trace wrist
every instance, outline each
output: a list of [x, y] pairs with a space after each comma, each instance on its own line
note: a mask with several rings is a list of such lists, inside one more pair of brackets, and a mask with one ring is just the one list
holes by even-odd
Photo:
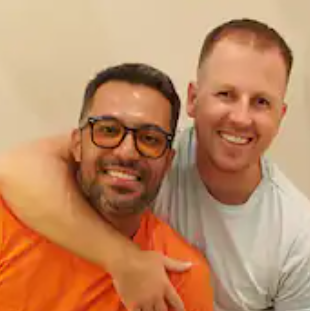
[[107, 272], [114, 276], [121, 274], [131, 266], [134, 266], [137, 261], [136, 259], [141, 251], [136, 244], [135, 244], [130, 241], [126, 242], [128, 243], [121, 243], [125, 245], [123, 245], [116, 250], [111, 253], [112, 255], [107, 258], [109, 260], [106, 260], [105, 265]]

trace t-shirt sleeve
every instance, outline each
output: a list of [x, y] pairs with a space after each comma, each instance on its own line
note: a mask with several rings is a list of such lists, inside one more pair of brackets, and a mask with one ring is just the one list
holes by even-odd
[[308, 224], [296, 239], [290, 250], [282, 270], [278, 294], [275, 303], [275, 311], [310, 311], [310, 220]]

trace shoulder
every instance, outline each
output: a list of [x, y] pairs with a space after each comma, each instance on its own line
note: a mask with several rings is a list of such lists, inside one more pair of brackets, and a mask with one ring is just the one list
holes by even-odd
[[280, 262], [280, 272], [276, 300], [277, 310], [290, 309], [294, 309], [296, 305], [301, 309], [307, 309], [310, 302], [310, 276], [309, 272], [310, 260], [310, 204], [309, 200], [285, 175], [275, 164], [269, 163], [269, 172], [271, 188], [273, 192], [270, 198], [275, 202], [274, 205], [281, 221], [281, 226], [277, 229], [281, 238], [279, 245], [282, 245], [283, 255]]
[[184, 303], [187, 310], [213, 310], [213, 296], [210, 278], [210, 273], [207, 261], [197, 249], [190, 245], [176, 232], [164, 222], [149, 212], [144, 215], [142, 226], [144, 226], [143, 230], [148, 232], [147, 235], [151, 242], [148, 249], [150, 249], [161, 252], [170, 258], [174, 259], [178, 259], [182, 261], [188, 261], [192, 263], [191, 269], [183, 273], [168, 273], [172, 283], [175, 287]]
[[184, 163], [191, 162], [191, 160], [196, 143], [196, 138], [195, 131], [193, 127], [189, 127], [178, 131], [175, 138], [174, 147], [177, 153], [175, 159], [174, 164], [176, 165], [179, 163]]
[[[176, 139], [175, 144], [176, 155], [170, 169], [167, 173], [161, 186], [160, 191], [156, 199], [153, 210], [165, 220], [169, 215], [169, 223], [173, 223], [174, 228], [180, 227], [176, 223], [176, 218], [181, 217], [185, 210], [191, 206], [196, 204], [197, 197], [195, 193], [197, 189], [202, 187], [202, 183], [197, 172], [195, 160], [196, 142], [194, 128], [190, 127], [179, 132]], [[187, 204], [190, 200], [191, 204]]]
[[268, 194], [277, 206], [281, 208], [282, 212], [289, 215], [295, 219], [302, 223], [303, 221], [310, 222], [310, 202], [309, 200], [277, 166], [277, 165], [266, 159], [263, 159], [263, 168], [265, 176], [269, 184], [269, 190]]
[[35, 231], [29, 227], [19, 217], [19, 215], [16, 215], [12, 209], [11, 206], [0, 194], [0, 240], [2, 251], [10, 252], [15, 251], [16, 253], [21, 252], [27, 247], [35, 244], [41, 242], [46, 242], [47, 239], [39, 234]]
[[[264, 208], [270, 210], [268, 213], [272, 218], [272, 216], [280, 222], [280, 229], [282, 229], [280, 234], [282, 238], [283, 244], [286, 250], [286, 260], [297, 260], [297, 256], [302, 261], [304, 260], [309, 262], [310, 258], [310, 201], [285, 175], [275, 164], [265, 160], [264, 164], [265, 168], [265, 172], [269, 181], [269, 187], [267, 191], [266, 200]], [[270, 209], [272, 205], [272, 212]]]
[[142, 231], [148, 240], [148, 249], [159, 251], [170, 257], [181, 260], [186, 261], [190, 261], [198, 265], [207, 266], [206, 260], [202, 254], [200, 253], [198, 249], [191, 245], [179, 234], [173, 229], [165, 222], [157, 217], [149, 211], [144, 214], [142, 224], [141, 222]]
[[185, 129], [178, 133], [174, 144], [174, 148], [176, 152], [175, 157], [172, 164], [170, 169], [167, 173], [162, 186], [161, 189], [173, 191], [172, 196], [178, 195], [178, 188], [182, 188], [182, 191], [187, 190], [192, 190], [192, 186], [197, 183], [196, 160], [196, 137], [195, 132], [193, 126]]

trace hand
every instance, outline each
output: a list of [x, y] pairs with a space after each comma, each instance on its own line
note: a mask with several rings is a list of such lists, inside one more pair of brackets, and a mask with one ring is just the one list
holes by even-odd
[[171, 283], [167, 275], [166, 270], [176, 272], [184, 272], [191, 268], [191, 263], [178, 261], [164, 256], [159, 253], [151, 251], [145, 251], [137, 250], [135, 254], [131, 255], [119, 264], [113, 275], [114, 285], [126, 308], [130, 311], [167, 311], [169, 306], [176, 311], [184, 311], [184, 305], [175, 289]]

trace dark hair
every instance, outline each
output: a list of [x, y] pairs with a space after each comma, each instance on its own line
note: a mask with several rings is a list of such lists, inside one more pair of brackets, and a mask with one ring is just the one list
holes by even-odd
[[175, 134], [180, 112], [180, 99], [170, 78], [163, 72], [148, 65], [139, 63], [127, 63], [111, 67], [110, 67], [98, 73], [88, 84], [85, 91], [82, 110], [80, 116], [80, 121], [83, 119], [91, 107], [93, 98], [97, 90], [101, 85], [110, 81], [123, 81], [132, 84], [143, 85], [151, 88], [161, 93], [171, 104], [171, 119], [170, 123], [172, 134]]
[[286, 66], [287, 76], [289, 78], [293, 62], [293, 56], [290, 48], [283, 38], [277, 31], [266, 24], [256, 20], [250, 19], [235, 19], [222, 24], [211, 31], [206, 37], [203, 44], [200, 55], [198, 67], [200, 67], [208, 55], [211, 53], [217, 42], [224, 38], [231, 37], [237, 37], [242, 39], [246, 42], [252, 41], [257, 47], [266, 49], [267, 48], [274, 47], [278, 48], [282, 56]]

